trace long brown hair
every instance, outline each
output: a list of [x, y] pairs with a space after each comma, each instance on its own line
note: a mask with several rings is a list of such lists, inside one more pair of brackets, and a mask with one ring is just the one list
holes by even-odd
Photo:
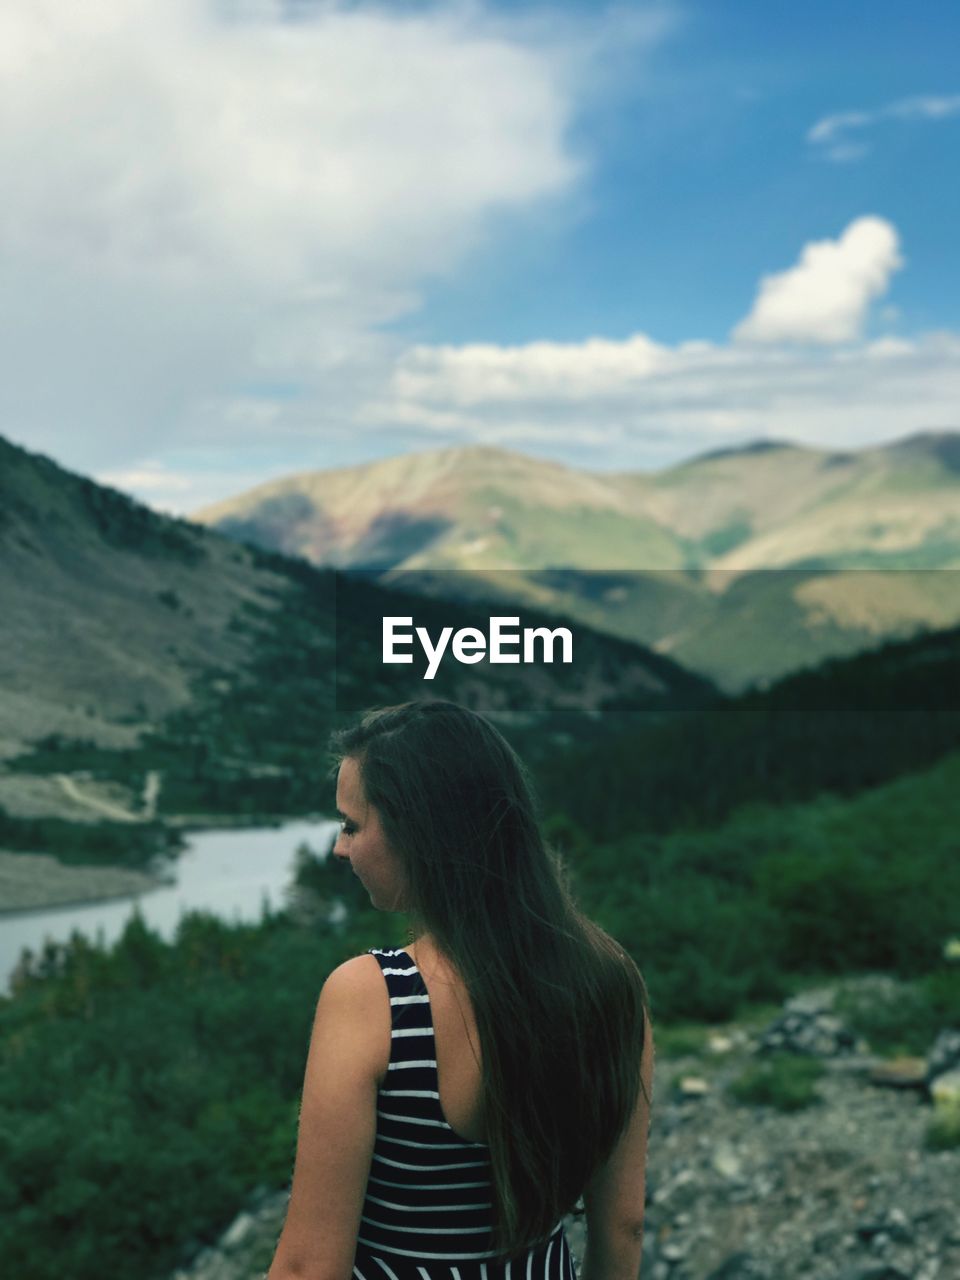
[[384, 832], [406, 873], [408, 917], [418, 931], [427, 930], [465, 982], [473, 1007], [482, 1052], [482, 1113], [494, 1184], [496, 1250], [514, 1256], [548, 1235], [559, 1218], [570, 1211], [627, 1126], [637, 1102], [649, 1001], [639, 968], [618, 943], [578, 910], [561, 857], [543, 843], [526, 769], [506, 740], [484, 717], [449, 701], [417, 701], [370, 712], [354, 727], [334, 733], [331, 744], [336, 759], [356, 758], [366, 800], [377, 810]]

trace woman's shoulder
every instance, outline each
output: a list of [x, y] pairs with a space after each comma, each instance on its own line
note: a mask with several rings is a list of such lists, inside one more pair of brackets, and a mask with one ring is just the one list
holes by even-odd
[[335, 997], [339, 996], [346, 998], [375, 990], [375, 983], [382, 986], [382, 978], [380, 972], [379, 954], [390, 954], [371, 949], [355, 955], [342, 962], [329, 973], [323, 985], [323, 990]]

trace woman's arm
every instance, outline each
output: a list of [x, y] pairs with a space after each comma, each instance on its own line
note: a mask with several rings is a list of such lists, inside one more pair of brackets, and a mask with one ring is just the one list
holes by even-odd
[[637, 1280], [641, 1266], [645, 1197], [646, 1151], [650, 1115], [647, 1097], [652, 1101], [653, 1089], [654, 1049], [652, 1026], [648, 1017], [640, 1071], [646, 1095], [641, 1090], [629, 1125], [606, 1163], [591, 1180], [583, 1195], [586, 1217], [587, 1239], [579, 1280]]
[[390, 1006], [377, 958], [364, 954], [348, 960], [329, 975], [319, 996], [306, 1066], [291, 1193], [286, 1218], [267, 1280], [350, 1280], [357, 1237], [375, 1139], [378, 1082], [389, 1056]]

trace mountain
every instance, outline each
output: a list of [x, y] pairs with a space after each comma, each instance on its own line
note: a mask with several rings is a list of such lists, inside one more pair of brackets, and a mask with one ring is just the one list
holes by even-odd
[[402, 456], [354, 467], [294, 476], [261, 485], [242, 495], [192, 513], [190, 518], [226, 534], [323, 564], [379, 570], [401, 567], [492, 569], [558, 566], [592, 568], [681, 567], [687, 555], [683, 542], [640, 509], [630, 483], [620, 478], [580, 472], [559, 464], [483, 445]]
[[815, 561], [819, 567], [844, 568], [931, 569], [960, 567], [960, 433], [923, 433], [889, 444], [856, 451], [830, 452], [771, 442], [762, 447], [708, 454], [657, 475], [652, 495], [640, 476], [638, 492], [648, 493], [647, 510], [679, 536], [697, 542], [713, 571], [802, 567]]
[[[322, 743], [337, 717], [377, 702], [400, 701], [426, 692], [462, 700], [519, 724], [596, 717], [605, 708], [663, 712], [716, 696], [708, 681], [685, 672], [673, 660], [614, 637], [578, 628], [574, 666], [469, 666], [448, 662], [429, 688], [417, 667], [384, 667], [380, 659], [380, 616], [414, 612], [435, 638], [442, 627], [480, 626], [489, 614], [468, 603], [436, 603], [376, 584], [344, 579], [334, 571], [253, 546], [242, 546], [211, 529], [159, 513], [0, 438], [0, 806], [21, 815], [58, 813], [53, 775], [79, 770], [115, 784], [138, 791], [153, 771], [163, 784], [156, 812], [315, 812], [324, 782]], [[530, 610], [523, 619], [526, 626], [558, 621]], [[113, 793], [100, 796], [99, 808], [118, 802]]]
[[236, 666], [248, 655], [250, 641], [230, 629], [231, 617], [248, 605], [266, 609], [277, 607], [272, 594], [283, 580], [255, 566], [255, 554], [189, 522], [158, 515], [118, 492], [60, 468], [51, 460], [0, 439], [0, 755], [16, 755], [23, 743], [52, 732], [117, 746], [134, 744], [141, 729], [190, 700], [189, 684], [203, 669]]
[[772, 440], [710, 452], [655, 474], [582, 472], [558, 463], [484, 446], [445, 449], [278, 479], [192, 513], [190, 519], [230, 535], [323, 564], [384, 570], [399, 567], [486, 569], [588, 568], [597, 570], [742, 569], [802, 566], [814, 559], [831, 567], [939, 568], [960, 566], [960, 433], [924, 433], [887, 445], [850, 452], [825, 451]]
[[193, 513], [191, 518], [233, 537], [328, 565], [374, 571], [414, 589], [489, 593], [550, 609], [669, 654], [732, 692], [834, 656], [960, 620], [960, 596], [947, 569], [960, 567], [960, 433], [928, 432], [860, 451], [829, 451], [769, 439], [713, 451], [657, 473], [592, 473], [486, 446], [446, 449], [346, 468], [285, 477]]

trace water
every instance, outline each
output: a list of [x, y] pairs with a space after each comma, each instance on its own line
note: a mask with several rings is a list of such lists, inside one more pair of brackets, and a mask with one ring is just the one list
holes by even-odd
[[9, 994], [9, 979], [24, 946], [39, 954], [46, 938], [65, 943], [75, 929], [95, 942], [99, 932], [108, 946], [118, 939], [136, 907], [147, 925], [167, 940], [171, 939], [184, 912], [203, 909], [228, 922], [259, 922], [264, 901], [275, 911], [286, 906], [285, 893], [293, 878], [295, 850], [304, 841], [320, 857], [327, 851], [338, 824], [333, 819], [316, 822], [296, 821], [279, 827], [198, 831], [187, 836], [188, 844], [173, 864], [174, 883], [126, 898], [19, 913], [0, 917], [0, 985]]

